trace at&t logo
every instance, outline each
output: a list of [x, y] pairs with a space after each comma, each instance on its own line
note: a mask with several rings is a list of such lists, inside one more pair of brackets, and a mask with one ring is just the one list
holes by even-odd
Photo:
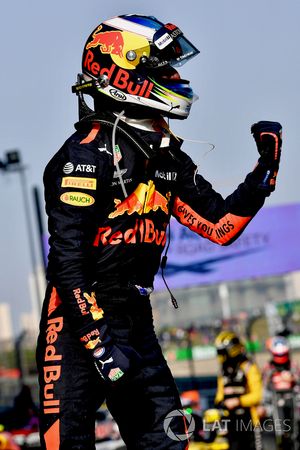
[[65, 174], [69, 174], [73, 172], [74, 168], [74, 166], [72, 162], [68, 162], [64, 165], [63, 170], [63, 171]]

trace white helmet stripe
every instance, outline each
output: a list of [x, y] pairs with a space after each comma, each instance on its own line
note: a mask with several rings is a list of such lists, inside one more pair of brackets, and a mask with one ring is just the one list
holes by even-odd
[[156, 30], [127, 20], [119, 17], [115, 17], [115, 18], [110, 19], [103, 22], [105, 24], [121, 30], [127, 31], [142, 35], [142, 36], [146, 37], [149, 41], [153, 41], [153, 37], [156, 31]]

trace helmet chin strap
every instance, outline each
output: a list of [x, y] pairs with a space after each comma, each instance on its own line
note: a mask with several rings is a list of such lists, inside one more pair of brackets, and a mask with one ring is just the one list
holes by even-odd
[[161, 141], [160, 147], [169, 147], [170, 143], [170, 134], [174, 135], [177, 138], [172, 132], [169, 127], [167, 123], [161, 115], [156, 118], [151, 118], [139, 119], [128, 117], [123, 115], [120, 119], [127, 124], [132, 127], [143, 131], [152, 132], [162, 131], [163, 135]]
[[[122, 121], [135, 128], [145, 131], [155, 131], [153, 128], [153, 124], [155, 120], [156, 119], [151, 118], [147, 118], [137, 119], [122, 115], [120, 118]], [[119, 113], [115, 113], [116, 115]]]
[[[171, 129], [168, 122], [164, 118], [161, 114], [157, 119], [151, 118], [147, 118], [139, 119], [128, 117], [123, 114], [119, 116], [122, 121], [135, 128], [147, 131], [153, 132], [157, 131], [155, 128], [155, 123], [160, 120], [160, 125], [166, 132], [166, 134], [172, 135], [175, 139], [180, 140], [191, 143], [203, 145], [207, 145], [210, 147], [209, 150], [204, 153], [203, 158], [209, 153], [215, 149], [215, 145], [207, 141], [195, 139], [191, 139], [179, 136], [174, 133]], [[166, 139], [166, 144], [161, 146], [167, 146], [169, 143], [169, 139], [163, 137], [163, 140]], [[114, 114], [118, 117], [118, 112]]]

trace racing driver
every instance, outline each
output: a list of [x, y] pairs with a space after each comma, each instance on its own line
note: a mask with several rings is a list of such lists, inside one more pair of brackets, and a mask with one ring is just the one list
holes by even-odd
[[[162, 252], [169, 237], [168, 226], [171, 216], [200, 236], [221, 245], [228, 245], [240, 235], [274, 189], [281, 151], [281, 126], [278, 122], [260, 121], [251, 128], [260, 155], [257, 165], [235, 191], [224, 200], [196, 170], [196, 166], [188, 155], [181, 150], [182, 141], [171, 132], [165, 118], [187, 119], [195, 96], [188, 81], [181, 79], [176, 68], [200, 53], [175, 24], [161, 22], [152, 16], [124, 15], [104, 21], [91, 33], [84, 47], [81, 73], [73, 90], [79, 100], [79, 122], [75, 124], [76, 131], [48, 163], [44, 175], [46, 209], [49, 219], [50, 247], [48, 271], [48, 285], [41, 319], [37, 353], [40, 389], [40, 424], [42, 449], [95, 450], [95, 413], [104, 400], [117, 423], [122, 437], [128, 449], [184, 449], [188, 447], [186, 418], [179, 414], [168, 414], [181, 408], [178, 392], [155, 335], [149, 296], [153, 289], [153, 279], [160, 266]], [[92, 96], [94, 107], [88, 106], [86, 95]]]

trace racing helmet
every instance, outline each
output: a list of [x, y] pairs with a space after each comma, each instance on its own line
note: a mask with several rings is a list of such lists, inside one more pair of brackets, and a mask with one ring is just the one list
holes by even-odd
[[272, 360], [275, 364], [279, 365], [283, 365], [288, 363], [290, 359], [290, 348], [288, 340], [285, 337], [281, 336], [273, 336], [268, 343], [268, 347], [270, 352], [272, 356]]
[[245, 349], [238, 336], [234, 332], [230, 331], [223, 331], [216, 337], [215, 344], [218, 358], [220, 363], [224, 363], [230, 361], [228, 360], [233, 360], [240, 356], [245, 354]]
[[196, 47], [184, 36], [182, 31], [175, 25], [171, 23], [164, 24], [151, 16], [131, 14], [114, 17], [105, 21], [95, 28], [86, 41], [84, 48], [82, 62], [82, 75], [78, 80], [77, 86], [73, 86], [73, 92], [85, 93], [93, 97], [96, 110], [104, 110], [108, 106], [113, 112], [125, 111], [128, 116], [151, 117], [158, 113], [164, 116], [180, 119], [184, 119], [188, 117], [192, 103], [196, 98], [188, 80], [181, 79], [175, 67], [181, 66], [199, 53]]

